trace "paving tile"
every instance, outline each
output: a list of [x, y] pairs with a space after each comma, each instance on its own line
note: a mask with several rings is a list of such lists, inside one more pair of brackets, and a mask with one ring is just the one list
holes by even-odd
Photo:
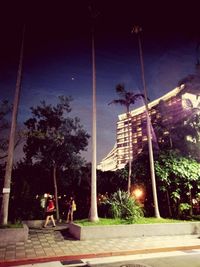
[[35, 250], [33, 249], [31, 250], [25, 250], [24, 252], [27, 254], [35, 254]]
[[17, 253], [16, 251], [16, 258], [25, 258], [26, 254], [25, 252]]
[[35, 251], [35, 254], [38, 256], [45, 256], [46, 255], [44, 251]]
[[0, 251], [0, 255], [5, 254], [6, 250], [6, 247], [5, 249], [1, 249]]
[[43, 250], [43, 247], [41, 246], [34, 246], [33, 249], [35, 250], [39, 250], [37, 251], [42, 250]]
[[50, 245], [46, 243], [45, 244], [41, 244], [42, 247], [45, 248], [49, 248]]
[[11, 260], [15, 259], [15, 255], [11, 255], [7, 256], [7, 255], [3, 258], [6, 260], [10, 260], [13, 259]]
[[63, 253], [62, 249], [56, 248], [54, 248], [53, 251], [56, 252], [62, 252]]
[[25, 244], [24, 248], [26, 249], [30, 249], [33, 248], [33, 244]]
[[4, 258], [5, 253], [4, 252], [0, 252], [0, 258]]
[[46, 238], [39, 238], [39, 240], [42, 244], [43, 241], [43, 243], [46, 242]]
[[15, 257], [15, 252], [6, 252], [5, 255], [6, 258], [11, 258]]
[[61, 251], [55, 251], [56, 256], [63, 256], [63, 252]]
[[21, 247], [17, 246], [15, 248], [16, 251], [24, 251], [25, 249], [25, 247], [19, 246]]
[[38, 256], [34, 253], [35, 254], [27, 253], [25, 255], [26, 258], [37, 258]]
[[50, 247], [46, 248], [44, 248], [42, 249], [46, 252], [52, 251], [52, 248], [48, 248]]
[[56, 255], [54, 251], [45, 251], [45, 255], [50, 256], [55, 256]]

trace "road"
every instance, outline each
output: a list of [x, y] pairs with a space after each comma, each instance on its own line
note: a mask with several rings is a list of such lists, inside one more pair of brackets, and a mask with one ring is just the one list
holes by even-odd
[[88, 266], [97, 267], [200, 267], [200, 250], [192, 250], [188, 251], [179, 251], [159, 253], [145, 254], [135, 255], [131, 256], [115, 257], [104, 259], [93, 259], [88, 261]]
[[[75, 261], [58, 261], [42, 263], [37, 263], [18, 266], [19, 267], [77, 267], [81, 267], [79, 266], [86, 267], [200, 267], [200, 250], [194, 249], [193, 250], [177, 251], [156, 253], [152, 253], [133, 255], [124, 256], [108, 257], [104, 257], [87, 259], [83, 259]], [[8, 265], [11, 266], [16, 266], [14, 265]]]

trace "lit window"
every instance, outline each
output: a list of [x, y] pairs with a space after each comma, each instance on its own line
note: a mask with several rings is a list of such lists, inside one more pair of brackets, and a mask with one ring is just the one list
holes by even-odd
[[142, 139], [144, 141], [148, 140], [147, 139], [147, 136], [143, 136]]

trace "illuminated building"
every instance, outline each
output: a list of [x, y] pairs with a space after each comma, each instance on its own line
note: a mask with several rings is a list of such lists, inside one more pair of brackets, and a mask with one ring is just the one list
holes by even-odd
[[[128, 163], [129, 157], [129, 146], [128, 137], [129, 139], [128, 131], [130, 131], [131, 140], [130, 144], [131, 150], [131, 159], [135, 159], [137, 155], [141, 153], [143, 149], [147, 144], [146, 110], [144, 105], [142, 107], [132, 110], [128, 119], [127, 113], [119, 114], [118, 119], [116, 133], [116, 143], [114, 147], [111, 151], [100, 163], [97, 168], [103, 171], [112, 171], [123, 168]], [[174, 89], [163, 96], [153, 101], [148, 104], [149, 108], [149, 113], [151, 120], [152, 125], [151, 130], [151, 137], [154, 143], [158, 144], [169, 140], [169, 133], [168, 129], [173, 127], [183, 118], [187, 116], [191, 113], [191, 107], [190, 103], [192, 103], [192, 107], [197, 107], [199, 100], [194, 94], [188, 92], [186, 93], [181, 93], [184, 87], [183, 85]], [[156, 136], [154, 130], [157, 123], [161, 121], [166, 124], [166, 130], [162, 134], [162, 136]]]

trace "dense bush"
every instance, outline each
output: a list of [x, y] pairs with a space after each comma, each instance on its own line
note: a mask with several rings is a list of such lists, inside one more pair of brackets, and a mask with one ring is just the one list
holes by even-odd
[[132, 197], [127, 194], [129, 193], [119, 190], [118, 191], [112, 194], [111, 197], [110, 197], [105, 200], [105, 205], [106, 203], [109, 207], [109, 213], [110, 217], [114, 218], [118, 218], [123, 219], [130, 223], [132, 223], [138, 219], [138, 218], [143, 217], [143, 210], [139, 203], [133, 198]]

